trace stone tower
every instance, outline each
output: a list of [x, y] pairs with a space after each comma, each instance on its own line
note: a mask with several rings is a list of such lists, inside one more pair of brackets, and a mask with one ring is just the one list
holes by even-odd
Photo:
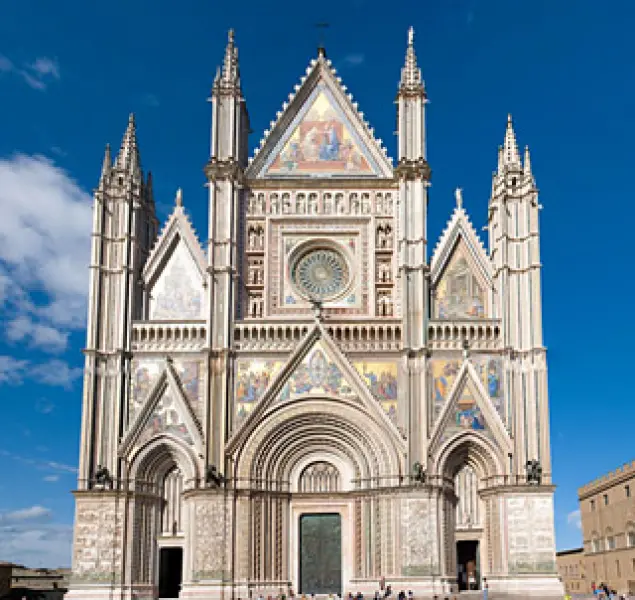
[[490, 249], [487, 253], [465, 211], [461, 189], [456, 191], [456, 206], [428, 261], [427, 208], [431, 173], [427, 162], [425, 116], [426, 92], [410, 29], [397, 94], [398, 152], [395, 166], [321, 48], [265, 134], [253, 157], [248, 159], [249, 123], [233, 31], [212, 88], [211, 153], [204, 170], [209, 190], [208, 242], [203, 248], [187, 216], [180, 190], [164, 228], [158, 234], [150, 181], [141, 172], [133, 119], [114, 165], [108, 153], [95, 200], [91, 290], [71, 598], [248, 598], [266, 594], [375, 592], [384, 584], [425, 597], [484, 585], [504, 596], [560, 594], [555, 563], [545, 350], [542, 345], [537, 193], [527, 151], [522, 165], [510, 119], [500, 156], [488, 212]]

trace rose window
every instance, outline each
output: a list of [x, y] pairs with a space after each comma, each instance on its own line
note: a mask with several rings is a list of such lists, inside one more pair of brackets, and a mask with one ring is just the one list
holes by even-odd
[[301, 293], [312, 300], [321, 301], [332, 299], [342, 293], [348, 285], [350, 276], [348, 265], [343, 256], [337, 251], [326, 248], [312, 250], [300, 256], [292, 266], [292, 281]]

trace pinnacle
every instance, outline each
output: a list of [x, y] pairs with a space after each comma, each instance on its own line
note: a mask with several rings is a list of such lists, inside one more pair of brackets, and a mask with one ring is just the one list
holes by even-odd
[[505, 136], [502, 155], [502, 164], [498, 167], [509, 166], [520, 167], [520, 159], [516, 137], [513, 126], [512, 114], [508, 114]]
[[421, 70], [418, 66], [414, 45], [414, 28], [411, 26], [408, 31], [408, 42], [404, 66], [401, 71], [400, 91], [417, 91], [424, 92], [424, 87], [422, 77]]
[[120, 169], [125, 170], [132, 174], [140, 175], [141, 167], [137, 139], [135, 117], [134, 113], [130, 113], [128, 121], [128, 125], [123, 137], [120, 150], [115, 163], [115, 166]]
[[215, 84], [219, 84], [224, 87], [240, 86], [240, 77], [238, 61], [238, 50], [235, 44], [235, 37], [234, 30], [230, 29], [228, 33], [228, 41], [226, 46], [224, 58], [220, 74], [220, 78], [217, 76], [215, 80]]

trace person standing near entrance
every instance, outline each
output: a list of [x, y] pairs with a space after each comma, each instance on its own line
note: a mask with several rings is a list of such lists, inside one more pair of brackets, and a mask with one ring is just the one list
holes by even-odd
[[487, 580], [484, 576], [483, 581], [483, 600], [488, 600], [489, 584], [488, 586]]

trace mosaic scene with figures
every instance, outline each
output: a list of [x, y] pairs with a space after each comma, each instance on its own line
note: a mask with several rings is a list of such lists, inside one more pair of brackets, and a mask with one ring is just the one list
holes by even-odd
[[317, 88], [315, 97], [309, 109], [302, 118], [276, 158], [268, 169], [267, 175], [292, 174], [296, 175], [363, 174], [374, 174], [365, 155], [352, 134], [352, 129], [330, 92], [325, 88]]
[[[504, 141], [489, 202], [474, 200], [494, 235], [489, 253], [463, 207], [462, 191], [434, 201], [447, 204], [449, 216], [437, 245], [426, 227], [431, 170], [426, 158], [425, 114], [427, 98], [411, 30], [407, 33], [404, 65], [394, 64], [394, 75], [401, 75], [395, 104], [398, 154], [391, 160], [321, 48], [249, 161], [249, 121], [234, 32], [230, 32], [212, 92], [212, 144], [206, 169], [210, 231], [197, 235], [179, 190], [166, 223], [158, 228], [152, 188], [133, 158], [138, 156], [135, 119], [130, 119], [121, 150], [126, 160], [106, 161], [95, 201], [108, 200], [108, 210], [136, 211], [118, 224], [122, 231], [104, 233], [97, 219], [93, 236], [106, 246], [91, 258], [98, 266], [105, 256], [121, 258], [113, 240], [135, 239], [134, 266], [103, 265], [92, 272], [86, 363], [73, 576], [67, 600], [134, 600], [325, 597], [375, 597], [382, 583], [410, 590], [416, 600], [490, 589], [493, 598], [548, 597], [561, 591], [555, 565], [547, 373], [540, 304], [540, 259], [524, 270], [492, 262], [516, 253], [535, 256], [532, 237], [516, 239], [518, 213], [537, 221], [536, 187], [528, 158], [520, 159], [512, 119], [500, 123]], [[134, 221], [147, 238], [124, 229]], [[523, 210], [509, 212], [506, 204], [511, 197]], [[114, 275], [131, 270], [129, 281]]]
[[459, 242], [450, 261], [435, 290], [436, 304], [436, 313], [438, 318], [463, 318], [486, 317], [486, 294], [470, 263], [464, 244]]

